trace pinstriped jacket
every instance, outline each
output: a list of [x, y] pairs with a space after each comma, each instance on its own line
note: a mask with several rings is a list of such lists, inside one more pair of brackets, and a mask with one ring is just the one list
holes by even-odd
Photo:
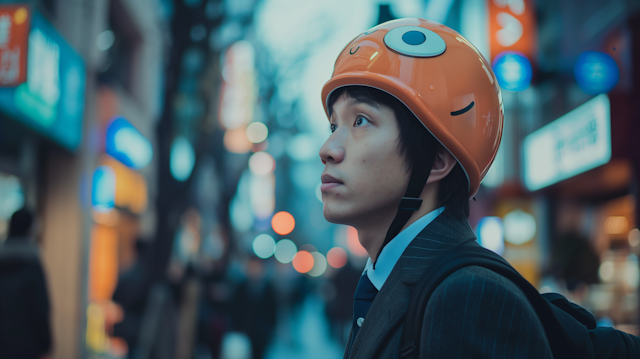
[[[474, 266], [461, 269], [451, 275], [439, 285], [428, 302], [423, 323], [419, 358], [553, 358], [541, 323], [522, 291], [507, 279], [483, 268]], [[432, 260], [440, 253], [455, 246], [464, 245], [477, 246], [476, 238], [467, 220], [461, 220], [444, 212], [432, 222], [412, 241], [396, 264], [387, 280], [374, 300], [356, 337], [350, 356], [346, 350], [343, 359], [398, 358], [402, 329], [413, 287]]]

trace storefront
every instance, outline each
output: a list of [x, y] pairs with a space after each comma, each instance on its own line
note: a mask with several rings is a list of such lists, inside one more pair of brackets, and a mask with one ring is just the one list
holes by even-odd
[[[86, 344], [89, 351], [99, 357], [106, 355], [110, 357], [126, 356], [128, 349], [124, 340], [114, 336], [114, 326], [124, 320], [128, 310], [113, 302], [113, 297], [120, 277], [140, 261], [140, 254], [136, 249], [136, 242], [141, 240], [140, 236], [141, 216], [148, 208], [148, 198], [147, 179], [138, 171], [151, 163], [153, 151], [150, 141], [145, 137], [123, 117], [114, 117], [107, 121], [104, 132], [104, 152], [92, 177], [91, 210], [93, 223], [91, 228], [89, 256], [88, 298]], [[144, 283], [144, 278], [139, 278], [141, 287]]]
[[[33, 210], [37, 217], [37, 240], [41, 250], [41, 257], [47, 280], [52, 319], [51, 323], [54, 345], [53, 354], [71, 358], [77, 354], [77, 334], [83, 330], [79, 325], [77, 309], [83, 300], [79, 290], [82, 282], [83, 215], [81, 209], [79, 185], [83, 161], [78, 149], [82, 142], [86, 87], [84, 59], [68, 41], [36, 8], [22, 4], [0, 5], [0, 239], [6, 234], [6, 222], [12, 212], [24, 205]], [[77, 28], [77, 24], [66, 24], [65, 29]]]
[[523, 177], [525, 185], [534, 195], [547, 201], [546, 220], [548, 224], [546, 250], [546, 265], [540, 270], [544, 276], [542, 291], [560, 291], [593, 313], [601, 325], [613, 326], [630, 333], [638, 334], [638, 287], [639, 275], [638, 258], [640, 239], [638, 228], [634, 178], [631, 154], [625, 151], [628, 133], [624, 131], [626, 118], [618, 115], [620, 110], [612, 111], [612, 101], [608, 95], [601, 94], [558, 119], [527, 136], [523, 143]]

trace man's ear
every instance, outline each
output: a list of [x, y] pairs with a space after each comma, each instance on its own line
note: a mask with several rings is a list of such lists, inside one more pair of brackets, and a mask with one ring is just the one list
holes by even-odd
[[439, 181], [446, 177], [451, 171], [455, 166], [457, 162], [453, 155], [441, 145], [439, 145], [434, 163], [428, 179], [426, 183], [431, 183]]

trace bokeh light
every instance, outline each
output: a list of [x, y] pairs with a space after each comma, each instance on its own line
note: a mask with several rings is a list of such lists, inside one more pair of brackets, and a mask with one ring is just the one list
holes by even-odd
[[295, 227], [295, 220], [293, 216], [289, 213], [285, 211], [282, 211], [275, 214], [272, 219], [271, 223], [274, 231], [275, 232], [280, 235], [286, 235], [292, 232]]
[[265, 152], [257, 152], [250, 157], [249, 162], [249, 168], [253, 173], [257, 175], [262, 176], [266, 175], [272, 172], [275, 168], [275, 161], [273, 157], [269, 154]]
[[306, 251], [300, 251], [295, 254], [292, 262], [294, 269], [300, 273], [307, 273], [311, 271], [314, 266], [314, 258], [312, 254]]
[[275, 252], [276, 248], [276, 244], [274, 238], [266, 234], [261, 234], [254, 239], [253, 244], [253, 249], [255, 254], [260, 258], [265, 259], [271, 257]]
[[96, 45], [99, 51], [103, 51], [107, 50], [112, 47], [115, 41], [115, 36], [112, 30], [105, 30], [99, 34], [96, 40]]
[[346, 252], [343, 248], [339, 247], [331, 248], [327, 254], [327, 261], [330, 266], [334, 268], [340, 268], [346, 265], [348, 257]]
[[260, 122], [255, 122], [247, 126], [246, 133], [247, 138], [253, 143], [260, 143], [264, 141], [268, 136], [268, 129], [266, 125]]
[[347, 248], [352, 255], [360, 256], [365, 256], [368, 254], [365, 248], [360, 244], [357, 231], [354, 227], [347, 226], [346, 231], [347, 244]]
[[497, 55], [493, 62], [492, 66], [496, 77], [502, 89], [513, 91], [522, 91], [529, 87], [532, 77], [532, 67], [530, 61], [524, 54], [513, 51], [506, 51]]
[[182, 182], [189, 178], [195, 165], [195, 155], [193, 147], [189, 141], [185, 137], [179, 136], [172, 143], [170, 155], [170, 168], [172, 176], [177, 180]]
[[630, 246], [635, 247], [639, 245], [640, 243], [640, 231], [638, 228], [634, 228], [629, 232], [628, 239]]
[[308, 272], [309, 275], [313, 277], [318, 277], [325, 273], [325, 272], [327, 268], [327, 261], [323, 254], [322, 254], [318, 252], [312, 252], [311, 254], [313, 258], [313, 265], [312, 269]]
[[243, 154], [249, 152], [254, 144], [247, 138], [245, 126], [233, 129], [226, 130], [223, 140], [224, 145], [227, 150], [232, 153]]
[[502, 221], [499, 217], [488, 216], [481, 219], [478, 224], [477, 229], [478, 242], [484, 247], [500, 255], [504, 252], [504, 229]]
[[628, 219], [624, 216], [610, 216], [606, 218], [604, 227], [607, 234], [619, 234], [623, 233], [627, 230], [628, 226]]
[[507, 242], [516, 245], [521, 245], [528, 242], [534, 238], [537, 228], [535, 218], [530, 214], [520, 209], [517, 209], [505, 215], [503, 222], [504, 222], [504, 237]]
[[282, 239], [276, 244], [275, 253], [275, 258], [281, 263], [290, 263], [293, 259], [296, 254], [297, 250], [297, 246], [290, 240], [286, 239]]
[[620, 75], [616, 61], [609, 55], [603, 52], [591, 51], [584, 51], [578, 58], [574, 67], [574, 74], [576, 81], [582, 90], [588, 94], [595, 95], [602, 93], [606, 93], [612, 90], [618, 83]]
[[598, 273], [600, 280], [604, 282], [609, 282], [613, 279], [615, 271], [615, 267], [613, 262], [611, 261], [606, 261], [602, 262], [599, 268]]

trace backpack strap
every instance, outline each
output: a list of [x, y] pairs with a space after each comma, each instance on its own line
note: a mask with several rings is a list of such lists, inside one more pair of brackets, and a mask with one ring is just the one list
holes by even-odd
[[444, 252], [430, 264], [414, 287], [413, 292], [405, 319], [400, 350], [400, 359], [417, 358], [420, 351], [421, 333], [427, 302], [439, 284], [450, 275], [459, 269], [470, 266], [479, 266], [490, 270], [510, 280], [520, 288], [529, 301], [539, 318], [545, 331], [553, 356], [557, 358], [573, 357], [588, 358], [593, 358], [593, 348], [589, 348], [587, 344], [589, 337], [587, 328], [559, 308], [555, 307], [542, 297], [537, 290], [512, 267], [508, 262], [498, 255], [482, 247], [470, 246], [459, 246]]

